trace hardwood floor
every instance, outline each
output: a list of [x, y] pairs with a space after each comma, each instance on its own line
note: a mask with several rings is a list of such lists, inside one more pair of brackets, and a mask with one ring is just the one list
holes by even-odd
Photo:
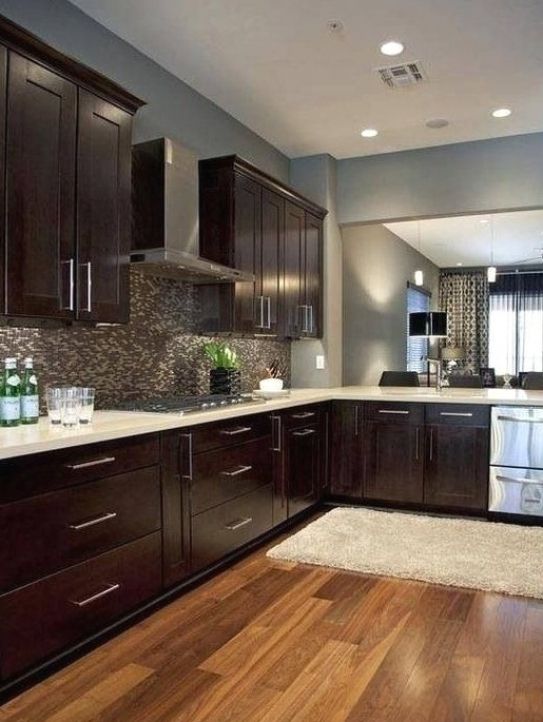
[[543, 602], [397, 580], [372, 577], [267, 560], [262, 549], [0, 708], [0, 720], [14, 722], [204, 722], [427, 722], [535, 722], [543, 719]]

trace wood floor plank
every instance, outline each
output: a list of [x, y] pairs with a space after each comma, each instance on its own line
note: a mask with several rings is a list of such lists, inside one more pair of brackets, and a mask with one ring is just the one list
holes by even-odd
[[543, 602], [474, 591], [269, 561], [263, 548], [175, 601], [1, 707], [0, 720], [12, 722], [222, 722], [531, 722], [543, 722]]

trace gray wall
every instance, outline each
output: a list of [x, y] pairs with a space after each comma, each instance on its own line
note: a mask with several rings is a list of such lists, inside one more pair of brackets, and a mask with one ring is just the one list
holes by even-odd
[[338, 205], [339, 223], [344, 224], [429, 216], [442, 216], [543, 206], [543, 133], [537, 133], [372, 156], [338, 160]]
[[438, 297], [439, 268], [382, 225], [359, 225], [343, 228], [343, 278], [344, 312], [343, 381], [345, 385], [376, 385], [383, 370], [405, 370], [406, 358], [406, 283], [413, 280], [414, 271], [421, 268], [425, 275], [424, 287], [432, 293], [432, 307], [437, 309]]
[[0, 0], [0, 13], [30, 30], [58, 49], [74, 57], [111, 78], [136, 95], [147, 101], [148, 105], [139, 112], [136, 120], [134, 140], [139, 141], [167, 135], [189, 146], [203, 158], [235, 152], [283, 181], [288, 181], [289, 159], [267, 142], [227, 113], [65, 0]]
[[[323, 296], [324, 302], [323, 325], [323, 340], [302, 340], [292, 344], [292, 385], [296, 387], [317, 387], [322, 388], [340, 386], [342, 382], [342, 257], [341, 234], [337, 220], [336, 205], [336, 160], [328, 155], [318, 155], [291, 161], [291, 184], [317, 203], [327, 208], [329, 212], [324, 223], [324, 247], [323, 251], [324, 279]], [[325, 356], [325, 370], [316, 370], [316, 358], [317, 354]]]

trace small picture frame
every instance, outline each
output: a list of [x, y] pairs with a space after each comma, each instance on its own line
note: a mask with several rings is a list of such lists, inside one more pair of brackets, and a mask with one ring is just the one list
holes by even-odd
[[480, 374], [483, 388], [496, 388], [496, 376], [494, 368], [486, 368], [481, 367], [480, 370]]

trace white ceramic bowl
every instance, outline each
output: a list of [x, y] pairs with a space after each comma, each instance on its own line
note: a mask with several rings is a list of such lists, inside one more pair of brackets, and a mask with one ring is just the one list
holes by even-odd
[[282, 379], [272, 378], [267, 378], [260, 381], [259, 385], [260, 391], [271, 392], [277, 392], [282, 390], [284, 383]]

